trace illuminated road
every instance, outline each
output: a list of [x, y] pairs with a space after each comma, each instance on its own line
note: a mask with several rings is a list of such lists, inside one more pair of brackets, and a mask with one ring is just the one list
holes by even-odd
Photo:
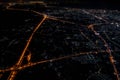
[[[15, 68], [18, 68], [21, 64], [24, 58], [24, 56], [31, 41], [33, 37], [33, 36], [38, 29], [46, 19], [47, 17], [48, 16], [44, 15], [42, 21], [40, 21], [40, 22], [34, 30], [29, 38], [25, 47], [18, 61], [15, 66]], [[15, 75], [16, 77], [17, 71], [12, 71], [9, 76], [7, 80], [14, 80]]]
[[109, 58], [112, 65], [114, 69], [114, 74], [116, 75], [117, 79], [118, 80], [120, 80], [119, 74], [115, 64], [114, 56], [113, 58], [112, 52], [108, 44], [104, 38], [100, 35], [101, 34], [97, 32], [94, 28], [95, 24], [90, 24], [88, 27], [88, 29], [91, 29], [94, 33], [94, 34], [100, 38], [103, 42], [105, 47], [106, 47], [106, 51], [109, 55]]

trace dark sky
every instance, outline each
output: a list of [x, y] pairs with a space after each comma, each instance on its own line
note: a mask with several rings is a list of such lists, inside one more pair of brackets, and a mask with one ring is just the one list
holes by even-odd
[[[79, 5], [78, 5], [80, 7], [82, 6], [82, 7], [86, 7], [86, 8], [109, 8], [109, 9], [120, 9], [120, 1], [119, 0], [77, 0]], [[71, 1], [74, 1], [74, 0]], [[68, 0], [68, 1], [70, 1]], [[61, 0], [62, 1], [62, 0]], [[64, 1], [64, 0], [63, 1]]]
[[[91, 7], [95, 7], [108, 8], [120, 8], [120, 4], [119, 0], [83, 0], [85, 1], [85, 5], [87, 5]], [[84, 4], [83, 3], [83, 5], [84, 5]]]
[[[75, 4], [76, 6], [78, 6], [78, 7], [86, 7], [87, 8], [88, 7], [89, 8], [90, 7], [90, 8], [113, 8], [113, 9], [120, 9], [120, 1], [119, 0], [44, 0], [44, 1], [54, 2], [55, 1], [59, 3], [59, 2], [62, 2], [62, 5], [64, 1], [68, 2], [71, 1], [72, 2], [72, 1], [77, 1], [78, 4], [77, 5]], [[0, 2], [8, 2], [8, 1], [18, 1], [18, 0], [0, 0]], [[29, 0], [23, 0], [23, 1], [29, 1]], [[34, 0], [32, 0], [33, 2]], [[30, 0], [31, 1], [31, 0]], [[41, 0], [40, 0], [41, 1]]]

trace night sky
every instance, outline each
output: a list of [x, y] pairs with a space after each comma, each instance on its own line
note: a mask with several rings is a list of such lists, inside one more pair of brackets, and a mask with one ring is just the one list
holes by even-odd
[[[119, 7], [120, 3], [119, 0], [41, 0], [39, 1], [51, 2], [55, 2], [59, 3], [63, 5], [68, 5], [73, 6], [74, 5], [75, 7], [79, 7], [82, 8], [80, 7], [87, 8], [104, 8], [108, 9], [106, 8], [115, 9], [120, 9], [120, 5]], [[19, 1], [17, 0], [0, 0], [0, 2], [4, 2], [13, 1]], [[34, 0], [22, 0], [25, 1], [36, 1]]]

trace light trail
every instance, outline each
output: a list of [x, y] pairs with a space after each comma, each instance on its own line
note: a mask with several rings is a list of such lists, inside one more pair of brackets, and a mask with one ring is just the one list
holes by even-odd
[[[81, 55], [90, 54], [97, 54], [99, 52], [95, 51], [93, 52], [83, 52], [76, 54], [69, 55], [61, 57], [51, 59], [47, 60], [45, 60], [33, 63], [24, 65], [24, 66], [18, 68], [21, 69], [22, 69], [33, 66], [40, 64], [46, 63], [49, 62], [53, 62], [66, 59], [69, 59], [73, 57], [77, 57]], [[102, 51], [100, 52], [104, 52], [106, 51]]]
[[84, 37], [92, 43], [93, 43], [96, 48], [97, 46], [89, 37], [84, 34], [84, 32], [80, 31], [82, 36]]
[[43, 15], [42, 16], [46, 15], [47, 16], [46, 19], [48, 19], [61, 22], [64, 23], [72, 24], [76, 25], [85, 26], [85, 25], [74, 23], [76, 22], [73, 22], [61, 19], [58, 18], [53, 16], [48, 16], [47, 14], [41, 13], [37, 11], [24, 9], [18, 9], [8, 8], [8, 10], [18, 10], [16, 11], [20, 10], [18, 11], [24, 11], [29, 12], [30, 11], [39, 15]]
[[44, 63], [57, 61], [60, 60], [68, 59], [73, 57], [77, 57], [81, 55], [92, 54], [105, 53], [107, 52], [105, 51], [99, 51], [101, 52], [96, 51], [93, 51], [89, 52], [83, 52], [69, 55], [56, 58], [45, 60], [32, 63], [34, 62], [30, 62], [30, 64], [27, 64], [22, 66], [16, 67], [18, 68], [14, 67], [8, 68], [9, 69], [0, 70], [0, 72], [5, 72], [9, 71], [20, 70], [28, 67], [35, 66], [35, 65]]
[[32, 10], [31, 11], [39, 15], [46, 15], [47, 17], [47, 19], [53, 20], [65, 23], [72, 24], [77, 24], [73, 22], [60, 19], [57, 18], [53, 16], [49, 16], [46, 14], [42, 13]]
[[110, 23], [108, 21], [99, 16], [92, 14], [89, 12], [85, 10], [82, 10], [84, 13], [92, 16], [96, 18], [97, 19], [104, 21], [106, 23]]
[[111, 49], [110, 49], [108, 44], [104, 38], [100, 35], [101, 34], [97, 32], [94, 28], [95, 24], [90, 24], [88, 27], [89, 30], [90, 28], [92, 32], [93, 31], [95, 35], [99, 37], [103, 42], [105, 47], [106, 47], [106, 51], [109, 55], [109, 59], [113, 67], [117, 80], [120, 80], [119, 74], [117, 69], [115, 63], [114, 57], [113, 57]]
[[[15, 66], [16, 68], [20, 66], [24, 58], [24, 56], [26, 52], [31, 41], [33, 37], [33, 36], [38, 29], [46, 19], [47, 17], [48, 16], [44, 15], [42, 21], [40, 21], [40, 22], [34, 30], [30, 36], [24, 49], [22, 52], [22, 53], [18, 61]], [[12, 71], [9, 76], [7, 80], [14, 80], [14, 78], [17, 73], [17, 71]]]
[[[77, 57], [82, 55], [86, 55], [87, 54], [88, 55], [88, 54], [99, 54], [99, 53], [103, 53], [106, 54], [106, 51], [99, 51], [99, 52], [98, 51], [92, 51], [92, 52], [81, 52], [81, 53], [71, 54], [72, 55], [62, 56], [63, 57], [53, 58], [54, 59], [42, 60], [42, 61], [38, 61], [38, 62], [30, 62], [30, 63], [28, 63], [29, 64], [23, 65], [23, 66], [19, 66], [17, 69], [16, 67], [12, 67], [7, 69], [4, 69], [4, 70], [0, 70], [0, 72], [4, 73], [4, 72], [8, 72], [8, 71], [20, 70], [37, 65], [37, 64], [43, 64], [43, 63], [47, 63], [47, 62], [55, 62], [55, 61], [64, 60], [64, 59], [69, 59], [73, 57]], [[115, 52], [115, 51], [112, 50], [112, 52]], [[117, 51], [116, 52], [117, 52]], [[119, 52], [120, 52], [120, 51]]]

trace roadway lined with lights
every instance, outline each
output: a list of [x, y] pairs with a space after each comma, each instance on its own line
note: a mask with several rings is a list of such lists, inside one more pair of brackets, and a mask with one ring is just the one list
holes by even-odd
[[97, 32], [94, 28], [95, 24], [91, 24], [88, 26], [88, 30], [89, 29], [94, 32], [94, 34], [100, 38], [103, 42], [105, 47], [106, 47], [106, 51], [109, 55], [109, 59], [112, 65], [114, 70], [114, 74], [116, 75], [117, 80], [120, 80], [119, 74], [117, 69], [115, 63], [116, 62], [112, 54], [112, 52], [108, 44], [104, 38], [100, 35], [101, 34]]
[[[45, 15], [43, 15], [43, 18], [41, 22], [40, 20], [40, 22], [34, 30], [30, 36], [25, 47], [22, 52], [20, 57], [18, 61], [15, 65], [14, 67], [17, 68], [20, 66], [24, 58], [26, 52], [33, 37], [33, 36], [38, 29], [40, 26], [41, 28], [42, 23], [46, 20], [47, 16]], [[12, 71], [9, 76], [7, 80], [14, 80], [15, 77], [17, 73], [17, 71]], [[14, 10], [14, 9], [13, 8], [13, 10]]]

